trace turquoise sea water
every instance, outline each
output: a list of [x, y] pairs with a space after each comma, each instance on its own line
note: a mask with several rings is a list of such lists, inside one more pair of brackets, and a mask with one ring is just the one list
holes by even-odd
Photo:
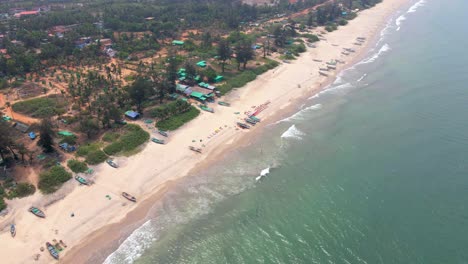
[[[148, 222], [139, 228], [107, 259], [106, 263], [337, 263], [435, 263], [468, 263], [468, 65], [468, 29], [465, 18], [468, 2], [463, 0], [414, 1], [412, 9], [403, 9], [391, 19], [376, 47], [365, 60], [344, 73], [326, 92], [312, 98], [291, 117], [269, 127], [261, 138], [252, 145], [225, 156], [223, 162], [198, 175], [191, 176], [184, 180], [150, 211]], [[255, 179], [265, 168], [270, 168], [268, 174], [257, 183]]]

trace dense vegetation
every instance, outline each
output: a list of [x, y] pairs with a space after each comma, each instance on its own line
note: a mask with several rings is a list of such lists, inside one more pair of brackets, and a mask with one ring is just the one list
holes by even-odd
[[56, 165], [58, 166], [53, 166], [50, 170], [42, 173], [40, 175], [38, 187], [43, 193], [48, 194], [52, 193], [58, 190], [62, 185], [62, 184], [71, 179], [72, 175], [68, 172], [61, 166]]
[[35, 186], [29, 183], [25, 183], [23, 182], [21, 183], [17, 183], [14, 187], [9, 190], [7, 197], [9, 199], [26, 197], [27, 196], [34, 194], [36, 190]]
[[28, 115], [37, 118], [46, 118], [58, 115], [64, 114], [66, 112], [65, 105], [66, 107], [66, 102], [63, 97], [55, 96], [44, 97], [36, 98], [19, 102], [13, 104], [13, 110], [16, 112]]
[[117, 139], [115, 141], [104, 148], [104, 152], [109, 155], [114, 155], [118, 154], [122, 152], [129, 152], [134, 150], [149, 140], [150, 136], [148, 132], [144, 131], [139, 125], [129, 124], [125, 126], [123, 134]]
[[200, 111], [196, 108], [194, 106], [190, 106], [189, 110], [182, 113], [177, 114], [173, 115], [170, 117], [161, 121], [157, 122], [156, 126], [160, 129], [169, 131], [174, 130], [180, 127], [186, 123], [197, 117], [200, 113]]
[[69, 160], [68, 159], [67, 165], [70, 169], [71, 170], [75, 173], [83, 173], [87, 171], [88, 169], [88, 165], [87, 167], [86, 163], [73, 159]]
[[267, 59], [265, 64], [261, 66], [259, 66], [251, 70], [247, 70], [231, 78], [228, 78], [226, 82], [222, 85], [218, 87], [218, 88], [221, 93], [221, 94], [225, 94], [231, 90], [235, 88], [238, 88], [243, 86], [249, 82], [255, 79], [256, 79], [257, 75], [259, 75], [271, 69], [275, 68], [278, 64], [279, 63], [273, 60]]

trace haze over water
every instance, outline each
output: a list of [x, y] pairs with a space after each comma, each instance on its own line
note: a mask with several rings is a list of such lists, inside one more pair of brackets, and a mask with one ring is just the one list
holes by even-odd
[[[426, 0], [397, 14], [392, 18], [375, 49], [369, 53], [369, 57], [345, 73], [325, 92], [310, 99], [299, 112], [277, 124], [272, 124], [253, 145], [229, 154], [217, 165], [202, 174], [187, 177], [152, 210], [151, 219], [138, 229], [107, 259], [106, 263], [384, 263], [468, 263], [468, 71], [468, 29], [465, 20], [468, 2], [463, 0]], [[270, 168], [269, 173], [257, 183], [256, 179], [265, 168]]]

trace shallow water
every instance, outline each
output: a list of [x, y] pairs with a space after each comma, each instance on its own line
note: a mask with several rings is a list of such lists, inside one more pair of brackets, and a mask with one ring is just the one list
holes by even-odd
[[385, 263], [468, 263], [468, 225], [468, 120], [465, 114], [468, 109], [468, 56], [464, 49], [468, 43], [468, 30], [462, 23], [468, 2], [460, 0], [447, 1], [439, 0], [426, 0], [392, 17], [378, 44], [368, 57], [346, 72], [325, 92], [311, 98], [305, 106], [292, 116], [270, 126], [261, 138], [251, 146], [228, 154], [221, 163], [198, 175], [187, 177], [151, 212], [151, 220], [135, 231], [105, 263]]

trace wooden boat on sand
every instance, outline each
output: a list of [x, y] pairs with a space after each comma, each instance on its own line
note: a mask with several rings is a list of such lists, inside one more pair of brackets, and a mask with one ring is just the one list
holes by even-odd
[[59, 255], [57, 251], [53, 245], [52, 247], [52, 244], [48, 242], [46, 243], [47, 249], [48, 250], [50, 254], [53, 258], [58, 260], [59, 259]]
[[165, 137], [168, 137], [168, 133], [167, 132], [162, 130], [158, 130], [158, 133]]
[[75, 179], [81, 184], [85, 185], [89, 185], [89, 182], [84, 178], [80, 176], [75, 176]]
[[11, 236], [14, 237], [16, 236], [16, 228], [14, 224], [11, 224], [10, 229]]
[[200, 104], [199, 107], [203, 110], [209, 112], [214, 113], [214, 109], [202, 104]]
[[163, 140], [158, 139], [153, 137], [151, 140], [153, 142], [159, 144], [165, 144], [165, 141]]
[[237, 122], [237, 124], [240, 128], [245, 129], [250, 129], [250, 126], [246, 124], [239, 122]]
[[257, 123], [261, 121], [261, 119], [253, 115], [249, 116], [249, 118], [257, 122]]
[[106, 160], [106, 163], [110, 165], [110, 166], [114, 168], [118, 168], [118, 164], [113, 161], [113, 159], [110, 159]]
[[198, 153], [202, 153], [202, 149], [201, 148], [197, 148], [192, 146], [189, 146], [189, 149], [193, 151]]
[[122, 192], [122, 196], [128, 200], [134, 202], [136, 202], [136, 198], [133, 196], [125, 192]]
[[250, 118], [245, 118], [244, 120], [248, 123], [252, 125], [256, 125], [256, 121], [255, 121]]
[[319, 73], [320, 75], [328, 77], [328, 74], [321, 71], [319, 71]]
[[29, 211], [32, 213], [36, 216], [41, 218], [45, 218], [45, 216], [44, 212], [39, 209], [35, 207], [31, 207], [30, 206]]

